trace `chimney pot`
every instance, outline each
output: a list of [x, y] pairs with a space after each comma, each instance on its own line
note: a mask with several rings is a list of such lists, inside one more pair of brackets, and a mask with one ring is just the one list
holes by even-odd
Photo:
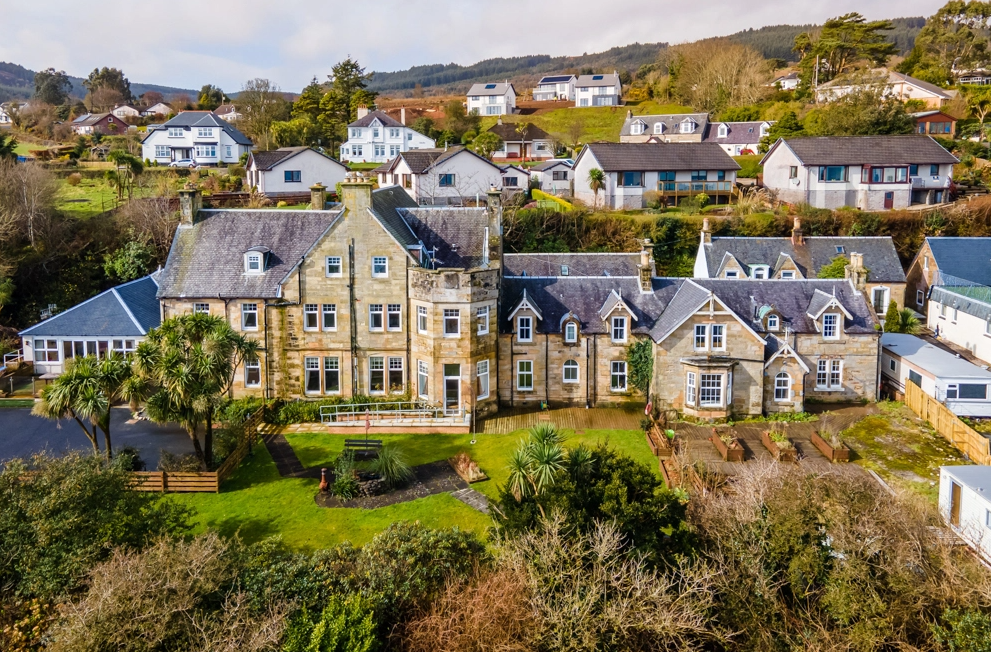
[[701, 234], [702, 244], [711, 244], [711, 233], [710, 222], [708, 217], [703, 217], [703, 221]]
[[364, 105], [360, 105], [362, 106], [357, 107], [356, 115], [358, 120], [368, 115], [369, 111], [368, 107]]
[[401, 124], [406, 125], [406, 110], [404, 106], [402, 106], [400, 112], [400, 120]]
[[792, 241], [793, 245], [798, 246], [804, 245], [804, 236], [801, 225], [801, 217], [796, 215], [793, 224]]
[[198, 212], [202, 209], [202, 195], [199, 190], [191, 183], [187, 182], [183, 189], [179, 191], [179, 199], [181, 218], [181, 224], [189, 226], [195, 224]]

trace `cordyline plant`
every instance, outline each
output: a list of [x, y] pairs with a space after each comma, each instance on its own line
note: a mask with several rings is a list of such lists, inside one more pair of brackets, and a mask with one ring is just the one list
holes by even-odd
[[[158, 423], [177, 422], [186, 430], [193, 442], [196, 455], [208, 469], [213, 465], [213, 411], [224, 395], [230, 393], [237, 368], [246, 360], [257, 357], [258, 342], [239, 334], [223, 319], [217, 316], [194, 314], [178, 316], [167, 320], [148, 333], [147, 339], [138, 346], [135, 355], [135, 371], [142, 380], [147, 413], [151, 420]], [[196, 432], [201, 424], [205, 425], [204, 443], [202, 448]]]
[[[518, 502], [525, 498], [540, 496], [543, 491], [554, 484], [556, 474], [565, 468], [573, 472], [587, 468], [592, 462], [591, 452], [583, 445], [566, 452], [562, 445], [563, 437], [553, 424], [535, 426], [529, 430], [527, 439], [521, 441], [519, 447], [513, 453], [509, 463], [510, 474], [507, 483], [508, 490]], [[542, 516], [546, 517], [543, 507], [538, 501], [537, 506]]]

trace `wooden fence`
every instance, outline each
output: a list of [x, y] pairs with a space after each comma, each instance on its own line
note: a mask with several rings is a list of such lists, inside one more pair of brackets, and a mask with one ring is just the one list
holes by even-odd
[[133, 477], [133, 489], [138, 491], [182, 493], [209, 492], [218, 493], [221, 483], [235, 471], [257, 442], [259, 428], [263, 421], [264, 409], [260, 408], [241, 425], [240, 443], [217, 470], [210, 472], [134, 472]]
[[905, 388], [905, 403], [921, 418], [927, 421], [945, 438], [977, 464], [986, 465], [991, 464], [991, 449], [989, 449], [989, 439], [976, 431], [963, 422], [946, 407], [933, 397], [927, 394], [916, 384], [908, 382]]

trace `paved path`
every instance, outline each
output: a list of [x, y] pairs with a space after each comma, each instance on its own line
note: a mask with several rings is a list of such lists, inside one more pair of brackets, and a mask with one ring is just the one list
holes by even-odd
[[453, 497], [478, 511], [486, 514], [490, 514], [488, 499], [486, 495], [469, 487], [452, 492]]
[[553, 424], [562, 429], [570, 429], [580, 434], [589, 429], [608, 430], [614, 429], [631, 430], [640, 429], [640, 422], [644, 415], [642, 407], [629, 409], [611, 408], [603, 408], [587, 409], [583, 407], [560, 408], [541, 411], [532, 407], [524, 408], [507, 408], [503, 407], [496, 416], [482, 420], [480, 431], [490, 434], [507, 434], [523, 429], [527, 429], [539, 424]]
[[[0, 412], [0, 466], [6, 459], [25, 458], [44, 451], [54, 454], [64, 454], [69, 451], [92, 452], [92, 445], [74, 420], [53, 421], [32, 415], [29, 408], [2, 408]], [[177, 455], [194, 454], [194, 449], [191, 440], [182, 428], [176, 425], [159, 425], [146, 421], [132, 421], [129, 409], [125, 406], [112, 408], [111, 434], [114, 451], [129, 446], [137, 449], [148, 470], [156, 470], [162, 449]], [[103, 440], [101, 431], [99, 440], [102, 450]]]
[[279, 431], [269, 431], [262, 435], [263, 442], [274, 461], [281, 477], [309, 478], [320, 479], [320, 467], [313, 467], [308, 469], [304, 467], [284, 435]]

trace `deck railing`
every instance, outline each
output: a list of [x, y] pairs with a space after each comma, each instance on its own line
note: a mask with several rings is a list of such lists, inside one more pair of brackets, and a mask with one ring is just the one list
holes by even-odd
[[734, 189], [734, 183], [729, 181], [718, 181], [712, 182], [708, 181], [690, 182], [666, 182], [658, 182], [658, 191], [665, 193], [678, 193], [685, 194], [689, 193], [693, 194], [700, 193], [732, 193]]
[[321, 423], [344, 423], [363, 422], [367, 411], [369, 420], [397, 419], [426, 420], [459, 417], [463, 418], [465, 414], [465, 408], [463, 404], [455, 408], [436, 407], [413, 401], [400, 401], [396, 402], [356, 404], [345, 404], [325, 406], [320, 407]]
[[3, 355], [2, 362], [0, 365], [0, 372], [2, 372], [9, 368], [17, 367], [23, 360], [23, 353], [22, 349], [17, 351], [8, 353]]

